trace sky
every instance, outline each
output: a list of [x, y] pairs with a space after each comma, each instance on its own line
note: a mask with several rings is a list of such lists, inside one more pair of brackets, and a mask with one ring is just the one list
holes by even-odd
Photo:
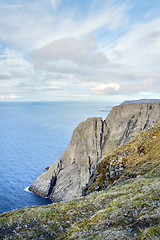
[[136, 0], [132, 1], [128, 0], [51, 0], [0, 0], [0, 14], [1, 18], [0, 25], [0, 101], [97, 101], [120, 102], [126, 100], [146, 98], [160, 98], [160, 0]]

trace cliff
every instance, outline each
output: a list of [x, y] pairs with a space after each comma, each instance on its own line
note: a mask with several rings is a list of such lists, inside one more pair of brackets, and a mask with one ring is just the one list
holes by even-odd
[[[149, 129], [143, 131], [111, 154], [104, 157], [97, 165], [90, 179], [91, 183], [88, 190], [92, 193], [87, 196], [70, 201], [61, 202], [39, 207], [35, 206], [4, 213], [0, 215], [0, 239], [15, 239], [19, 240], [24, 239], [32, 239], [36, 240], [43, 239], [53, 239], [60, 240], [65, 239], [78, 240], [86, 239], [125, 240], [158, 240], [160, 236], [160, 146], [160, 123]], [[115, 181], [108, 174], [109, 170], [108, 165], [116, 167], [120, 163], [124, 163], [122, 174], [120, 179]], [[112, 184], [112, 187], [108, 189], [109, 184]]]
[[121, 105], [135, 104], [140, 103], [151, 103], [160, 102], [160, 99], [140, 99], [138, 100], [127, 100], [121, 103]]
[[92, 174], [97, 163], [103, 159], [105, 155], [113, 152], [113, 150], [124, 144], [137, 134], [143, 130], [151, 127], [160, 120], [160, 103], [154, 103], [148, 104], [142, 104], [122, 105], [114, 107], [104, 121], [100, 118], [91, 118], [79, 124], [77, 128], [74, 131], [71, 140], [67, 149], [62, 155], [61, 160], [59, 159], [50, 167], [48, 171], [41, 175], [31, 186], [29, 190], [34, 192], [42, 196], [49, 196], [56, 201], [65, 200], [70, 200], [82, 196], [82, 191], [88, 182]]
[[120, 182], [124, 182], [128, 179], [134, 178], [138, 177], [138, 178], [144, 175], [149, 172], [159, 171], [158, 170], [160, 166], [160, 122], [156, 124], [155, 123], [154, 127], [142, 131], [128, 142], [120, 147], [111, 154], [106, 156], [97, 164], [93, 173], [90, 177], [89, 181], [87, 185], [83, 190], [83, 194], [85, 195], [95, 191], [99, 191], [108, 189], [114, 185]]
[[144, 103], [151, 103], [160, 102], [160, 99], [140, 99], [138, 100], [127, 100], [121, 103], [121, 105], [135, 104]]

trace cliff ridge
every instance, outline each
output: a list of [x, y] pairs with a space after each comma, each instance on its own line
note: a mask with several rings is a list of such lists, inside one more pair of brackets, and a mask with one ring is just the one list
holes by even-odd
[[[67, 239], [83, 239], [130, 240], [158, 240], [160, 236], [160, 145], [160, 123], [156, 123], [155, 126], [143, 131], [124, 145], [120, 146], [117, 150], [103, 158], [97, 165], [92, 175], [88, 189], [89, 195], [70, 201], [60, 202], [42, 206], [27, 207], [23, 209], [15, 210], [0, 215], [0, 238], [8, 240], [11, 239], [32, 239], [37, 240], [48, 239], [54, 239], [58, 240]], [[116, 180], [114, 174], [116, 175], [118, 169], [117, 165], [124, 163], [120, 178]], [[112, 184], [111, 188], [108, 184]]]
[[106, 119], [103, 122], [102, 118], [90, 118], [85, 121], [80, 123], [74, 131], [70, 142], [66, 151], [62, 155], [61, 159], [59, 159], [50, 167], [48, 171], [43, 174], [33, 183], [29, 189], [31, 191], [42, 196], [49, 196], [54, 200], [58, 201], [69, 200], [82, 196], [82, 191], [88, 182], [96, 166], [107, 154], [111, 153], [120, 146], [124, 144], [141, 131], [151, 127], [159, 121], [160, 117], [160, 103], [142, 103], [144, 104], [120, 105], [112, 108]]

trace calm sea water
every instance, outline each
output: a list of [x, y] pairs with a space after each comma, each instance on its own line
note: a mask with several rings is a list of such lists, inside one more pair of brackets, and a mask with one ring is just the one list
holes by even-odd
[[61, 155], [67, 147], [71, 138], [73, 130], [80, 122], [86, 120], [88, 117], [101, 116], [104, 120], [111, 108], [111, 107], [104, 103], [64, 103], [60, 102], [56, 103], [17, 103], [10, 102], [2, 103], [1, 101], [0, 106], [0, 213], [15, 209], [33, 205], [42, 205], [51, 203], [50, 199], [40, 197], [27, 191], [27, 189], [38, 176], [45, 171], [45, 167], [49, 166], [55, 162], [58, 157], [61, 157]]

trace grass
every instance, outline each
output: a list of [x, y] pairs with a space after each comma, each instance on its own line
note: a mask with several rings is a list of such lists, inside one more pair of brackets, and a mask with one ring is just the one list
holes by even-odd
[[[0, 217], [0, 239], [55, 239], [59, 240], [64, 239], [99, 239], [112, 240], [117, 239], [122, 240], [156, 240], [160, 239], [160, 170], [160, 127], [156, 126], [155, 128], [142, 132], [136, 137], [113, 153], [109, 155], [101, 162], [97, 165], [95, 182], [89, 187], [93, 187], [93, 192], [87, 196], [66, 202], [61, 202], [39, 207], [29, 207], [1, 214]], [[112, 184], [113, 179], [109, 179], [111, 185], [107, 184], [107, 188], [105, 178], [110, 161], [116, 165], [118, 161], [125, 164], [125, 168], [123, 174], [120, 178], [121, 181], [116, 181], [116, 184]], [[135, 178], [125, 178], [125, 173], [135, 173]], [[102, 190], [94, 193], [94, 183]]]
[[[101, 239], [110, 232], [121, 239], [135, 239], [135, 232], [140, 238], [142, 234], [158, 235], [158, 223], [160, 219], [159, 206], [160, 204], [159, 177], [153, 175], [152, 180], [145, 176], [138, 179], [131, 179], [126, 183], [119, 183], [107, 191], [102, 191], [97, 193], [93, 193], [85, 197], [66, 202], [62, 202], [40, 207], [30, 207], [5, 213], [0, 216], [1, 235], [2, 239], [93, 239]], [[157, 230], [153, 231], [149, 231], [150, 227]], [[113, 239], [115, 238], [103, 238], [105, 239]], [[147, 228], [149, 232], [147, 233]]]
[[[99, 186], [98, 190], [107, 189], [111, 187], [113, 183], [114, 183], [119, 179], [125, 179], [131, 177], [141, 176], [152, 171], [158, 167], [159, 169], [160, 157], [160, 124], [157, 124], [156, 126], [150, 129], [141, 132], [140, 134], [133, 138], [127, 143], [117, 149], [114, 153], [107, 156], [98, 164], [95, 170], [95, 173], [90, 180], [90, 184], [91, 183], [86, 191], [90, 193], [95, 191], [96, 186]], [[124, 165], [124, 170], [122, 176], [118, 176], [110, 177], [110, 173], [109, 166], [111, 162], [114, 167], [118, 167], [120, 163]]]

